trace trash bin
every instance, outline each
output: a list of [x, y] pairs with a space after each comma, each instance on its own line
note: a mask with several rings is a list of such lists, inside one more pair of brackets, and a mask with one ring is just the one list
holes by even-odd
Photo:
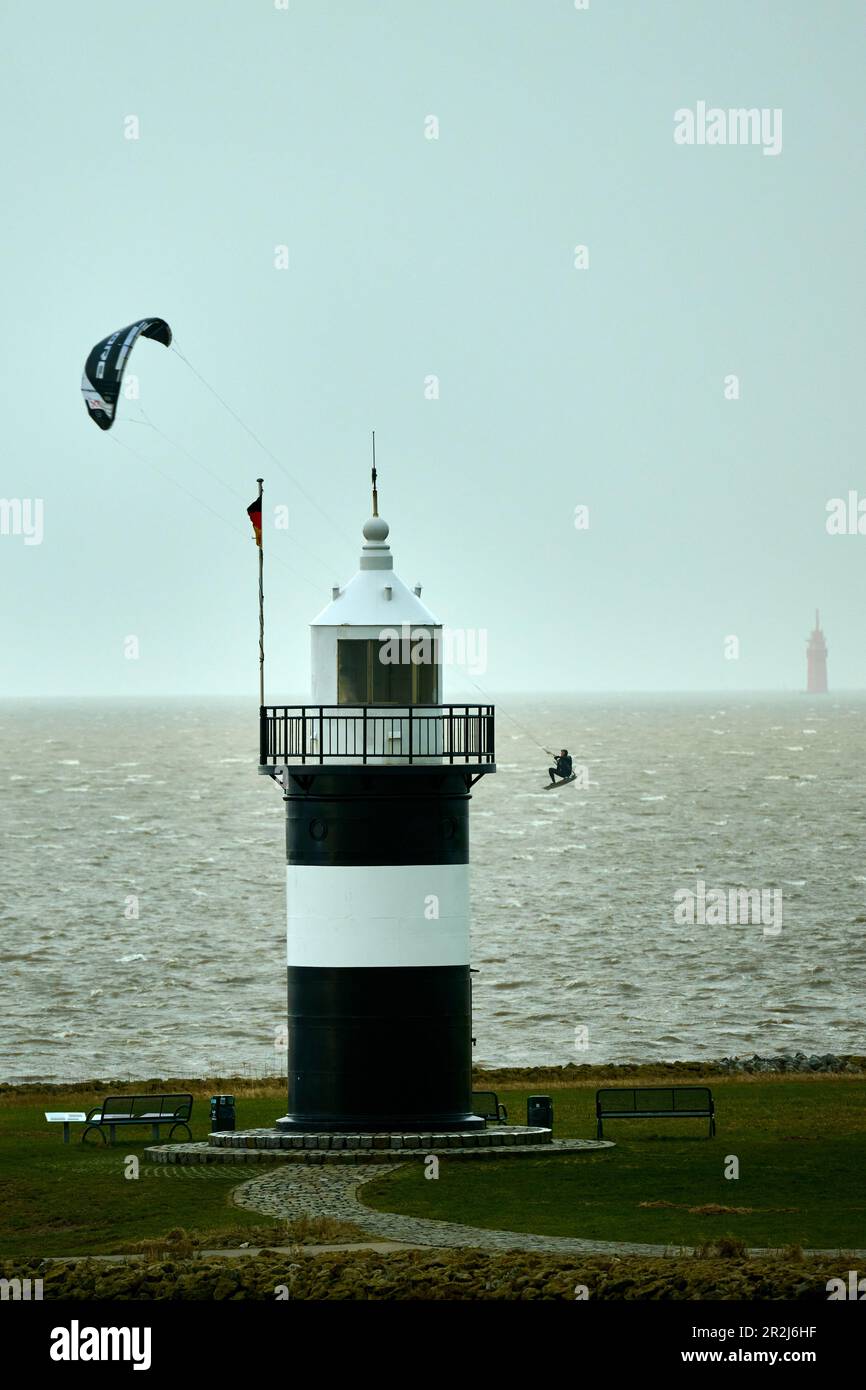
[[527, 1097], [527, 1125], [532, 1126], [553, 1129], [553, 1110], [552, 1099], [548, 1096], [537, 1095]]
[[230, 1095], [222, 1095], [220, 1096], [212, 1096], [210, 1100], [210, 1123], [212, 1132], [235, 1131], [235, 1097]]

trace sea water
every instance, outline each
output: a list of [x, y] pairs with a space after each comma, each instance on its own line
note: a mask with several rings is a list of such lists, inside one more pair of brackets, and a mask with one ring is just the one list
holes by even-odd
[[[474, 1059], [481, 1065], [696, 1059], [757, 1052], [861, 1052], [866, 945], [866, 696], [727, 696], [505, 697], [497, 703], [497, 771], [474, 786], [471, 807]], [[0, 963], [3, 979], [0, 1075], [6, 1079], [146, 1078], [285, 1069], [284, 805], [275, 783], [257, 774], [257, 709], [251, 701], [192, 698], [161, 701], [5, 701], [0, 704]], [[781, 891], [781, 930], [759, 921], [676, 921], [677, 897], [703, 883], [709, 891]], [[538, 744], [568, 749], [582, 775], [568, 787], [545, 791], [550, 760]]]

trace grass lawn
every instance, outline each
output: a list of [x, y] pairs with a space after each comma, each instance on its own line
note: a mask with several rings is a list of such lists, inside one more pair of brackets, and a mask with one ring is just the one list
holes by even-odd
[[[845, 1249], [866, 1247], [866, 1083], [861, 1078], [777, 1078], [746, 1081], [712, 1079], [718, 1122], [717, 1138], [708, 1140], [706, 1123], [698, 1120], [613, 1121], [605, 1124], [605, 1137], [615, 1140], [615, 1149], [569, 1158], [467, 1162], [442, 1160], [438, 1181], [425, 1180], [421, 1166], [404, 1167], [364, 1187], [363, 1201], [374, 1208], [483, 1227], [544, 1234], [664, 1244], [703, 1245], [730, 1233], [751, 1246]], [[553, 1090], [556, 1137], [590, 1137], [595, 1134], [594, 1087]], [[524, 1122], [527, 1091], [499, 1089], [512, 1121]], [[723, 1175], [728, 1154], [739, 1158], [739, 1179], [730, 1181]]]
[[[370, 1206], [487, 1227], [604, 1239], [698, 1245], [731, 1233], [752, 1245], [848, 1248], [866, 1246], [866, 1199], [861, 1178], [866, 1166], [866, 1080], [859, 1078], [762, 1078], [712, 1080], [720, 1133], [711, 1142], [701, 1121], [612, 1121], [606, 1129], [616, 1148], [576, 1158], [441, 1163], [439, 1181], [425, 1181], [421, 1165], [409, 1165], [362, 1189]], [[230, 1189], [270, 1167], [222, 1165], [169, 1166], [141, 1164], [138, 1181], [124, 1177], [126, 1154], [142, 1155], [150, 1140], [148, 1129], [121, 1133], [114, 1149], [95, 1144], [62, 1143], [62, 1127], [45, 1123], [44, 1110], [87, 1110], [102, 1094], [34, 1091], [7, 1091], [0, 1096], [0, 1258], [118, 1252], [180, 1228], [216, 1247], [253, 1237], [253, 1243], [278, 1243], [280, 1224], [230, 1205]], [[594, 1136], [594, 1081], [586, 1086], [553, 1089], [557, 1136]], [[245, 1094], [238, 1083], [238, 1127], [269, 1126], [286, 1107], [283, 1088], [258, 1086]], [[202, 1141], [208, 1134], [208, 1096], [225, 1084], [195, 1091], [193, 1138]], [[499, 1086], [513, 1121], [524, 1121], [527, 1091]], [[740, 1180], [726, 1181], [722, 1172], [729, 1153], [740, 1158]], [[713, 1205], [749, 1210], [696, 1213], [688, 1209]]]
[[[212, 1234], [214, 1247], [247, 1238], [246, 1231], [280, 1224], [261, 1215], [248, 1213], [230, 1204], [230, 1189], [267, 1169], [227, 1164], [177, 1166], [147, 1164], [142, 1151], [151, 1143], [149, 1126], [118, 1132], [116, 1147], [78, 1142], [82, 1127], [72, 1125], [69, 1146], [62, 1143], [62, 1126], [45, 1122], [45, 1110], [87, 1110], [103, 1097], [98, 1093], [30, 1094], [9, 1093], [0, 1099], [0, 1256], [63, 1255], [117, 1252], [135, 1242], [161, 1237], [174, 1228]], [[285, 1110], [285, 1092], [274, 1089], [272, 1096], [238, 1097], [238, 1126], [249, 1127], [271, 1125]], [[193, 1140], [205, 1140], [209, 1132], [209, 1091], [195, 1095], [192, 1127]], [[125, 1178], [125, 1156], [132, 1154], [141, 1160], [139, 1179]]]

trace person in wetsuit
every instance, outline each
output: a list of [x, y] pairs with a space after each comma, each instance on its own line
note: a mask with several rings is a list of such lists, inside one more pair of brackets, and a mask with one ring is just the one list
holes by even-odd
[[554, 767], [548, 769], [551, 785], [555, 784], [557, 776], [561, 777], [564, 781], [569, 779], [572, 774], [572, 760], [568, 753], [568, 749], [562, 749]]

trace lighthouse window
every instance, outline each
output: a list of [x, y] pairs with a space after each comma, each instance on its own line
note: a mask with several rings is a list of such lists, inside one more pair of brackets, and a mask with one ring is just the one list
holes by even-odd
[[380, 644], [370, 643], [371, 647], [378, 646], [373, 663], [372, 682], [372, 704], [384, 704], [408, 705], [413, 702], [412, 679], [412, 664], [394, 660], [394, 641]]
[[407, 641], [405, 652], [400, 649], [401, 644], [374, 640], [337, 640], [338, 704], [388, 705], [435, 704], [438, 699], [438, 666], [432, 651], [426, 655], [430, 658], [420, 662], [411, 660], [412, 648]]
[[364, 641], [338, 641], [338, 704], [369, 704], [368, 689], [369, 643]]
[[438, 702], [437, 678], [438, 668], [434, 660], [413, 667], [416, 688], [414, 702], [418, 704], [434, 704]]

